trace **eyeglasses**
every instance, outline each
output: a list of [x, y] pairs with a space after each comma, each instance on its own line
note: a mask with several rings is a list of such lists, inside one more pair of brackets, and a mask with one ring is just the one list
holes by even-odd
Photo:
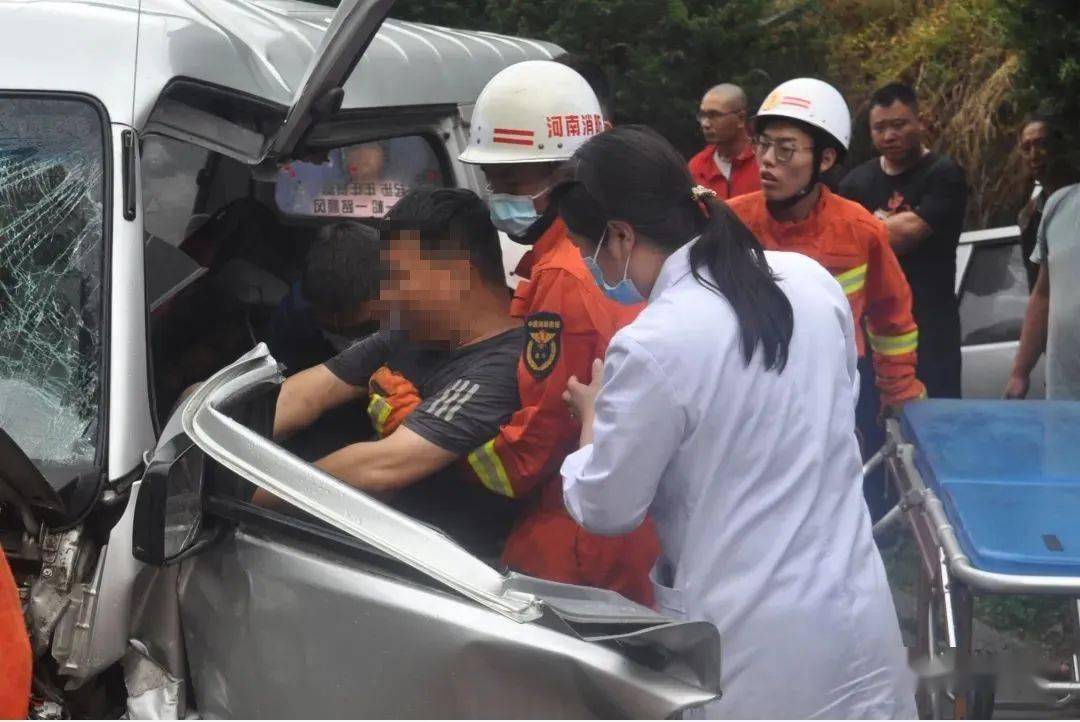
[[751, 141], [754, 152], [758, 160], [762, 160], [771, 148], [774, 152], [775, 161], [779, 164], [786, 164], [790, 162], [797, 151], [813, 151], [814, 147], [799, 147], [792, 145], [780, 145], [775, 143], [771, 140], [762, 136], [758, 136]]
[[734, 115], [743, 112], [741, 108], [740, 110], [730, 111], [702, 110], [698, 110], [695, 114], [696, 119], [700, 122], [707, 119], [711, 122], [715, 122], [728, 115]]

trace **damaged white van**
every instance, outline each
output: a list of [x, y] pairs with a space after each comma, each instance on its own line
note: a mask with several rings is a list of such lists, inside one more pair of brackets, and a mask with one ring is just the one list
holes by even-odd
[[[552, 44], [387, 20], [393, 0], [344, 0], [337, 10], [289, 0], [44, 0], [0, 3], [0, 539], [17, 578], [35, 653], [33, 716], [164, 717], [666, 717], [701, 705], [719, 695], [719, 639], [711, 624], [672, 621], [609, 592], [504, 574], [424, 519], [410, 517], [315, 470], [306, 454], [267, 439], [283, 367], [266, 346], [272, 312], [294, 289], [301, 260], [316, 231], [333, 218], [353, 218], [371, 225], [416, 183], [484, 188], [475, 170], [458, 163], [472, 104], [487, 80], [510, 63], [560, 54]], [[247, 503], [253, 484], [286, 497], [306, 514], [279, 515]], [[179, 404], [182, 389], [207, 378], [194, 396]]]

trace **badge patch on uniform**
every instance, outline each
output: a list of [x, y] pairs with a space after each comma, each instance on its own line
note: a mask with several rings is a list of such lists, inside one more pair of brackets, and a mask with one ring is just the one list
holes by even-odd
[[547, 312], [540, 312], [527, 317], [525, 325], [528, 333], [528, 339], [523, 354], [525, 365], [531, 375], [538, 380], [546, 378], [553, 370], [560, 354], [561, 334], [563, 323], [561, 318], [558, 314]]

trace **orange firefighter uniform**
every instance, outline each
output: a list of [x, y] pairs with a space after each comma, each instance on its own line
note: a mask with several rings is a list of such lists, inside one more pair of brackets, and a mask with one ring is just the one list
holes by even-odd
[[510, 313], [524, 320], [528, 339], [517, 369], [521, 408], [492, 440], [470, 454], [467, 460], [478, 481], [494, 492], [513, 498], [527, 499], [527, 508], [508, 538], [501, 561], [512, 569], [543, 579], [608, 588], [651, 607], [653, 590], [647, 576], [660, 550], [652, 520], [625, 536], [605, 537], [590, 534], [573, 521], [564, 508], [559, 470], [563, 459], [579, 445], [580, 425], [569, 413], [561, 397], [572, 374], [588, 383], [594, 358], [602, 358], [613, 334], [636, 316], [643, 306], [624, 307], [603, 297], [566, 232], [565, 224], [557, 218], [521, 261], [515, 273], [522, 278], [514, 294]]
[[412, 382], [402, 375], [384, 365], [373, 374], [369, 382], [369, 400], [367, 411], [375, 431], [381, 438], [389, 436], [422, 401], [418, 390]]
[[0, 719], [26, 719], [28, 712], [31, 682], [32, 656], [18, 591], [5, 555], [0, 550]]
[[696, 184], [704, 186], [714, 191], [720, 198], [725, 200], [756, 191], [761, 189], [759, 167], [750, 143], [735, 157], [731, 159], [730, 179], [723, 175], [716, 162], [717, 149], [716, 145], [708, 145], [688, 162], [688, 168]]
[[[595, 536], [586, 532], [569, 517], [562, 504], [561, 485], [534, 471], [542, 464], [558, 463], [536, 453], [535, 445], [524, 449], [524, 472], [512, 478], [493, 449], [503, 448], [501, 440], [506, 432], [515, 433], [514, 447], [520, 449], [522, 438], [532, 440], [532, 428], [514, 427], [516, 416], [501, 431], [499, 436], [470, 454], [457, 465], [468, 479], [506, 497], [520, 498], [539, 485], [525, 513], [509, 536], [503, 561], [510, 567], [539, 577], [567, 583], [586, 584], [615, 590], [634, 600], [652, 606], [652, 591], [647, 575], [658, 553], [658, 544], [651, 520], [629, 536], [611, 538]], [[374, 373], [369, 382], [368, 414], [378, 435], [384, 437], [391, 435], [422, 402], [421, 396], [413, 381], [384, 365]], [[545, 440], [557, 442], [568, 449], [575, 446], [579, 429], [568, 420]], [[563, 337], [552, 325], [557, 314], [549, 312], [542, 332], [530, 331], [530, 337], [541, 336], [546, 344]], [[534, 422], [545, 423], [549, 414], [533, 407], [527, 426]], [[586, 334], [585, 344], [594, 344], [593, 334]], [[557, 365], [558, 359], [552, 357], [550, 367]]]
[[[883, 405], [893, 405], [925, 397], [925, 387], [915, 376], [918, 332], [912, 313], [912, 298], [909, 285], [890, 246], [885, 226], [858, 204], [835, 195], [824, 186], [820, 186], [820, 198], [809, 216], [798, 222], [780, 222], [770, 215], [762, 192], [751, 193], [728, 201], [730, 207], [768, 249], [799, 252], [816, 260], [832, 273], [847, 295], [857, 326], [865, 325], [872, 352], [877, 385]], [[862, 333], [856, 333], [859, 353], [862, 357], [866, 351]]]

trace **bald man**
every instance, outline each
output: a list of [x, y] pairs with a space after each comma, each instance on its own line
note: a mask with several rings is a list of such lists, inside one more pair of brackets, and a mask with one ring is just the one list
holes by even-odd
[[720, 198], [726, 199], [760, 190], [758, 167], [747, 132], [747, 96], [740, 87], [732, 84], [721, 84], [710, 89], [702, 98], [697, 117], [706, 144], [705, 148], [690, 160], [689, 169], [696, 183], [709, 188], [716, 192]]

